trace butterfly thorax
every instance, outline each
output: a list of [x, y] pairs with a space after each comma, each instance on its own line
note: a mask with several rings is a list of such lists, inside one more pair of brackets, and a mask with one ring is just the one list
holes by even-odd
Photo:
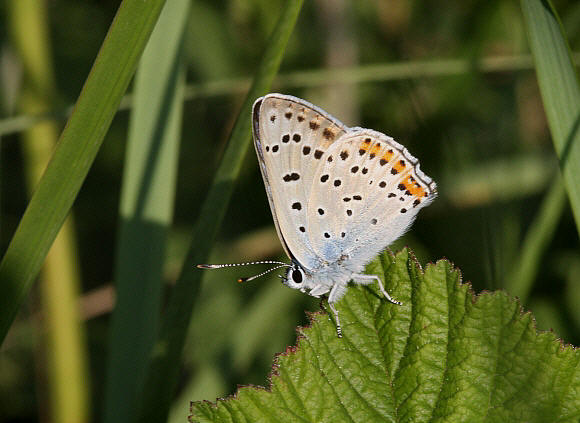
[[306, 269], [294, 260], [283, 279], [283, 283], [290, 288], [296, 289], [315, 297], [328, 293], [335, 285], [346, 287], [354, 274], [360, 273], [364, 270], [364, 266], [359, 266], [353, 267], [353, 263], [349, 261], [347, 256], [341, 256], [340, 259], [332, 263], [323, 263], [316, 269], [310, 270]]

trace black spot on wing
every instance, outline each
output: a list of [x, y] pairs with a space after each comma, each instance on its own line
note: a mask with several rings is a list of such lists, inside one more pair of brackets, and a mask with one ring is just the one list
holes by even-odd
[[286, 182], [296, 181], [300, 179], [300, 175], [298, 173], [294, 172], [292, 173], [290, 173], [283, 176], [283, 180]]

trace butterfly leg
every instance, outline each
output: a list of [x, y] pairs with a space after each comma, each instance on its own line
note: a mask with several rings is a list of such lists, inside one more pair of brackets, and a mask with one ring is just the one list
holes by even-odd
[[380, 278], [376, 275], [356, 274], [352, 275], [352, 280], [357, 283], [366, 285], [375, 281], [377, 282], [380, 290], [387, 300], [392, 303], [399, 305], [402, 305], [402, 303], [392, 298], [385, 289]]
[[335, 316], [336, 324], [336, 329], [338, 338], [342, 338], [342, 332], [338, 314], [338, 312], [334, 306], [335, 305], [331, 302], [328, 303]]
[[338, 312], [334, 306], [334, 304], [340, 297], [344, 292], [344, 288], [341, 289], [340, 284], [335, 284], [332, 288], [329, 295], [328, 299], [328, 303], [331, 309], [335, 316], [336, 325], [336, 329], [338, 338], [342, 338], [342, 331], [340, 323], [339, 318]]

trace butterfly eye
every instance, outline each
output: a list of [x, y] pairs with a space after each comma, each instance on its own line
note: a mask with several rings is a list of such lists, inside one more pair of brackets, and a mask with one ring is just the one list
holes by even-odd
[[292, 271], [292, 278], [293, 282], [298, 283], [302, 283], [303, 279], [302, 272], [299, 270], [297, 269]]

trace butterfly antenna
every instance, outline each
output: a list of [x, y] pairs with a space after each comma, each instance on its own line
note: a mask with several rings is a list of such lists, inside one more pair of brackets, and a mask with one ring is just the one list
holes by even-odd
[[260, 277], [275, 270], [285, 267], [290, 267], [290, 265], [285, 263], [282, 264], [272, 268], [253, 276], [245, 278], [238, 278], [238, 282], [241, 283], [250, 281]]
[[196, 267], [203, 269], [216, 269], [228, 267], [234, 267], [250, 265], [261, 264], [275, 264], [291, 266], [286, 263], [278, 261], [268, 260], [263, 261], [257, 261], [241, 263], [221, 264], [198, 264]]
[[254, 279], [258, 278], [272, 271], [285, 267], [291, 267], [290, 264], [278, 261], [270, 260], [263, 261], [256, 261], [243, 263], [225, 264], [198, 264], [197, 267], [201, 269], [216, 269], [230, 267], [234, 267], [250, 265], [259, 264], [277, 264], [277, 266], [253, 276], [245, 278], [239, 278], [238, 281], [239, 283], [250, 281]]

